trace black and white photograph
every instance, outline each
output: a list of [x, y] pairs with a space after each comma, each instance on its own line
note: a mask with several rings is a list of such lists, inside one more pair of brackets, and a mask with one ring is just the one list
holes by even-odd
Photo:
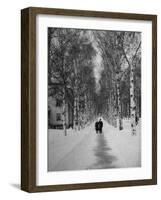
[[47, 35], [48, 39], [48, 112], [48, 172], [57, 171], [90, 170], [94, 170], [120, 168], [137, 168], [141, 167], [141, 46], [141, 32], [85, 29], [49, 27]]

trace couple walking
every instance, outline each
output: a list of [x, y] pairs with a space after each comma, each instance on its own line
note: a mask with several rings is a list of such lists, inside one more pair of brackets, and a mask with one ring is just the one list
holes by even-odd
[[95, 126], [96, 133], [100, 133], [101, 134], [102, 133], [103, 123], [101, 119], [98, 121], [96, 121]]

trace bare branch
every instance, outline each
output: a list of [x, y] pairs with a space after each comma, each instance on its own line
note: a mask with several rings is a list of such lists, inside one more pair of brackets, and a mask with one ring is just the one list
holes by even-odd
[[141, 45], [141, 40], [140, 42], [133, 57], [132, 62], [132, 64], [134, 60]]

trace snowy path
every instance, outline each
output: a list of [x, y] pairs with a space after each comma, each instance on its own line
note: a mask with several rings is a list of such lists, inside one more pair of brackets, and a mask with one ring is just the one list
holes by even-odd
[[[94, 128], [94, 124], [92, 124], [88, 127], [80, 132], [74, 133], [68, 133], [68, 136], [64, 136], [61, 134], [59, 132], [55, 138], [55, 133], [50, 132], [49, 139], [50, 139], [49, 144], [49, 171], [79, 170], [88, 169], [105, 169], [110, 168], [133, 167], [139, 167], [141, 162], [140, 147], [140, 143], [141, 139], [140, 134], [140, 129], [138, 126], [137, 136], [133, 136], [128, 132], [129, 128], [129, 124], [125, 122], [125, 128], [123, 131], [119, 131], [111, 126], [106, 122], [104, 121], [103, 134], [96, 134]], [[55, 145], [53, 143], [55, 140]]]

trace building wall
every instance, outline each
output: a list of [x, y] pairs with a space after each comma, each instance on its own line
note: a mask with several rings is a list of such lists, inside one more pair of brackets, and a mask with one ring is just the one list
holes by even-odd
[[[62, 116], [63, 109], [62, 104], [60, 107], [56, 106], [56, 99], [52, 97], [49, 97], [48, 104], [50, 111], [49, 118], [49, 122], [51, 126], [61, 126], [63, 125]], [[67, 126], [69, 126], [71, 120], [69, 120], [69, 118], [71, 114], [71, 112], [69, 108], [68, 103], [66, 106], [67, 110], [66, 119]], [[57, 120], [57, 114], [60, 114], [61, 116], [61, 120]]]

